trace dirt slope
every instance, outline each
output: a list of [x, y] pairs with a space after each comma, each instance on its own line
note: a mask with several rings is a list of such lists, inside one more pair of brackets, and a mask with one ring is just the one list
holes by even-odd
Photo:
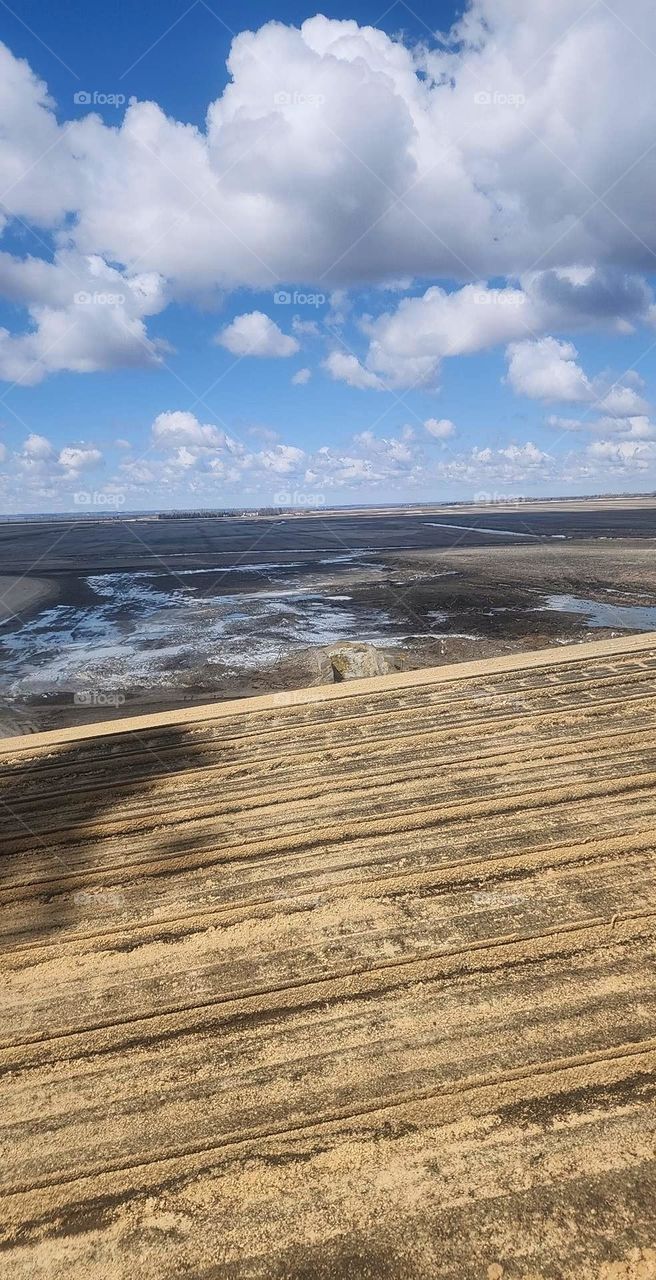
[[0, 1031], [1, 1275], [20, 1280], [48, 1277], [321, 1280], [653, 1280], [656, 1275], [656, 635], [647, 635], [290, 694], [0, 742], [0, 941], [3, 969], [3, 1016]]

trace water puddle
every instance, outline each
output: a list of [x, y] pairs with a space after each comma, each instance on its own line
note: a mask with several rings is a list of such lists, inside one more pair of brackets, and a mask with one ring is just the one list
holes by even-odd
[[540, 539], [541, 535], [530, 533], [532, 532], [492, 528], [478, 525], [474, 526], [441, 522], [424, 522], [425, 527], [443, 528], [480, 533], [491, 535], [509, 537], [514, 537], [526, 539]]
[[642, 606], [623, 606], [577, 597], [573, 595], [550, 595], [543, 607], [561, 612], [583, 615], [590, 627], [599, 628], [656, 631], [656, 605]]

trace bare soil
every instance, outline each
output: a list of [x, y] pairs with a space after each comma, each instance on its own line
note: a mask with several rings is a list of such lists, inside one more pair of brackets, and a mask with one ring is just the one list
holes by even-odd
[[3, 1015], [0, 1073], [2, 1221], [0, 1273], [16, 1280], [192, 1277], [205, 1280], [649, 1280], [656, 1276], [656, 747], [656, 637], [649, 635], [291, 693], [0, 742], [3, 854], [0, 879]]
[[[297, 580], [327, 595], [348, 593], [355, 611], [380, 610], [394, 620], [403, 642], [379, 646], [390, 671], [404, 671], [515, 654], [550, 646], [608, 638], [626, 633], [620, 628], [590, 627], [585, 616], [545, 608], [549, 594], [569, 594], [622, 607], [656, 604], [656, 561], [652, 539], [594, 539], [521, 544], [412, 550], [370, 556], [368, 565], [308, 565]], [[184, 707], [319, 684], [333, 678], [320, 650], [310, 648], [286, 654], [257, 669], [237, 670], [190, 659], [187, 671], [162, 685], [125, 687], [119, 706], [76, 705], [72, 694], [55, 692], [17, 700], [0, 696], [0, 733], [8, 735]], [[93, 594], [79, 574], [54, 574], [44, 585], [50, 596], [39, 595], [38, 583], [32, 598], [33, 609], [56, 596], [61, 604], [93, 605]], [[29, 579], [22, 580], [24, 617], [30, 609]], [[272, 589], [265, 574], [258, 588]], [[169, 578], [173, 590], [180, 585], [175, 575]]]

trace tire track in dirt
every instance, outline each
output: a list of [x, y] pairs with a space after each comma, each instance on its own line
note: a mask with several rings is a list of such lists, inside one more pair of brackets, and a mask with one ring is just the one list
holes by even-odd
[[[656, 1236], [652, 1170], [656, 1137], [656, 636], [639, 637], [375, 681], [163, 716], [0, 744], [0, 830], [5, 838], [0, 874], [4, 1021], [0, 1054], [0, 1133], [4, 1215], [0, 1254], [15, 1280], [38, 1274], [112, 1275], [118, 1258], [146, 1280], [190, 1270], [199, 1277], [223, 1257], [226, 1277], [368, 1275], [337, 1255], [332, 1221], [347, 1221], [361, 1255], [382, 1280], [429, 1280], [445, 1233], [480, 1231], [479, 1251], [489, 1243], [488, 1197], [509, 1252], [548, 1202], [558, 1233], [574, 1218], [593, 1242], [601, 1214], [608, 1237], [644, 1250]], [[420, 1259], [385, 1272], [380, 1223], [391, 1239], [421, 1239]], [[333, 1271], [316, 1270], [311, 1241], [319, 1241]]]

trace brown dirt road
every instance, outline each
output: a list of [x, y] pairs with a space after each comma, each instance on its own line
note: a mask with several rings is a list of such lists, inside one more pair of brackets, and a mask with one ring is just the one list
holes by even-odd
[[1, 1274], [15, 1280], [151, 1280], [182, 1276], [209, 1280], [655, 1280], [656, 1267], [656, 636], [652, 634], [285, 694], [0, 742], [2, 1025], [0, 1030]]

